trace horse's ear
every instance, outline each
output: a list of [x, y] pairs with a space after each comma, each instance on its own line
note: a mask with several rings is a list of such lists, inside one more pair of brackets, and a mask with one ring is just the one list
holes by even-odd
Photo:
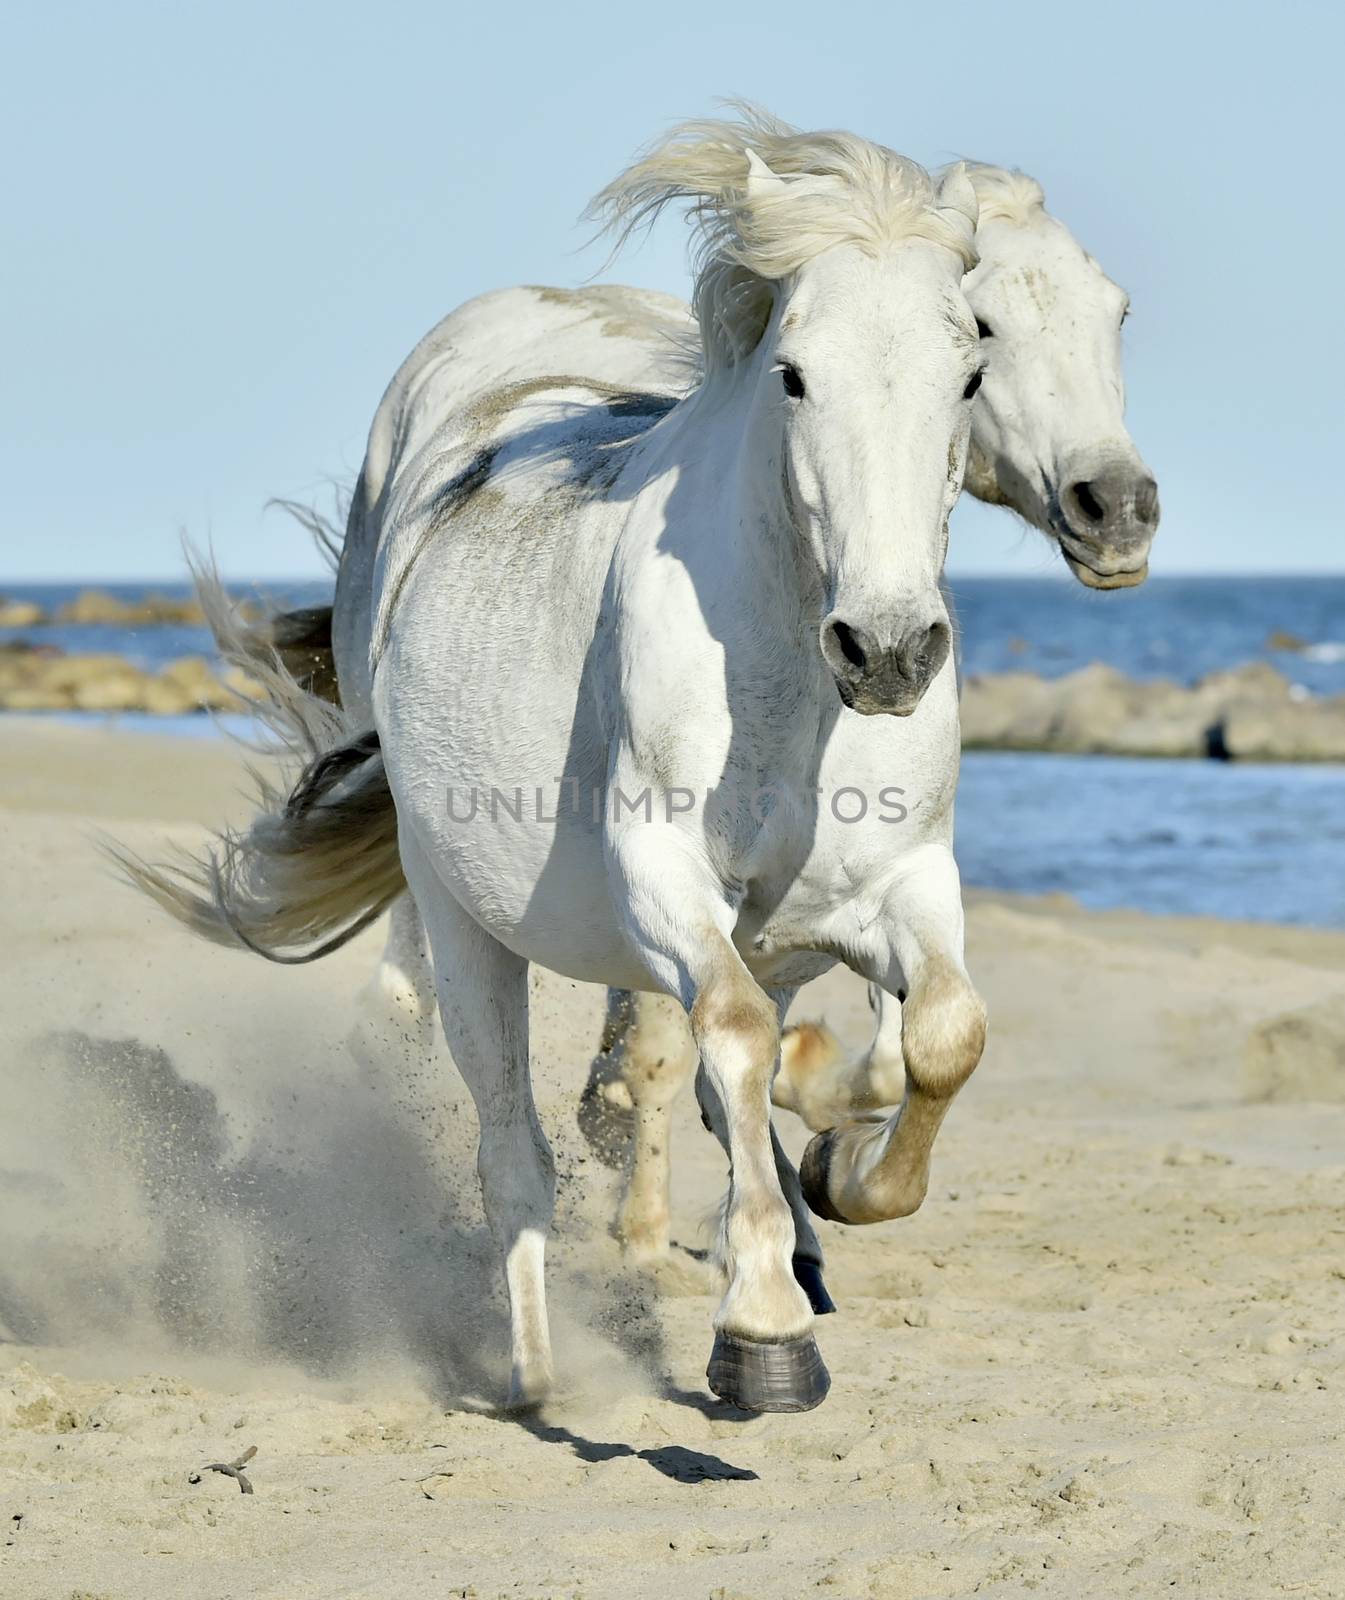
[[979, 202], [965, 162], [958, 162], [946, 171], [937, 186], [936, 201], [937, 207], [942, 211], [954, 213], [967, 221], [974, 232], [979, 220]]
[[749, 199], [757, 199], [769, 193], [777, 193], [785, 188], [785, 181], [774, 173], [753, 149], [749, 147], [745, 150], [748, 167], [748, 173], [746, 189]]

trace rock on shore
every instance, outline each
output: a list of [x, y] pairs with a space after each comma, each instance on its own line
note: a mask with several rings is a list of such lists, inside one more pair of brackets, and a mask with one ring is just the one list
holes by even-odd
[[0, 708], [13, 711], [142, 711], [160, 714], [180, 714], [199, 710], [236, 708], [239, 694], [249, 696], [253, 687], [244, 674], [231, 669], [219, 674], [204, 658], [192, 656], [176, 660], [158, 674], [146, 672], [115, 654], [65, 654], [40, 648], [13, 646], [0, 650]]
[[1052, 681], [1027, 673], [969, 677], [964, 686], [961, 711], [964, 748], [1114, 754], [1154, 757], [1196, 757], [1272, 761], [1345, 761], [1345, 697], [1307, 698], [1273, 667], [1258, 663], [1210, 675], [1189, 687], [1167, 680], [1137, 681], [1099, 662], [1069, 675]]
[[[167, 624], [204, 625], [204, 612], [196, 597], [180, 598], [151, 592], [136, 600], [124, 600], [103, 590], [87, 589], [49, 613], [35, 602], [0, 598], [0, 627], [35, 627], [51, 624], [81, 625], [106, 624], [129, 626]], [[245, 619], [254, 620], [261, 614], [251, 602], [241, 602], [239, 609]]]

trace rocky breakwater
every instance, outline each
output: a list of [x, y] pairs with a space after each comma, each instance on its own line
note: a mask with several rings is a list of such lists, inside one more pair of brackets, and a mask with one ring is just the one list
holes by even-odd
[[[0, 628], [11, 635], [0, 643], [0, 709], [16, 711], [134, 711], [169, 714], [238, 707], [238, 696], [251, 697], [255, 688], [242, 672], [219, 669], [203, 656], [182, 656], [156, 671], [147, 670], [113, 652], [86, 652], [66, 648], [72, 634], [63, 631], [61, 644], [44, 639], [44, 629], [101, 626], [131, 630], [159, 625], [203, 626], [206, 618], [198, 599], [151, 593], [126, 599], [98, 589], [88, 589], [50, 611], [30, 600], [0, 598]], [[238, 607], [244, 620], [256, 620], [262, 612], [248, 601]]]
[[12, 711], [140, 711], [162, 714], [181, 714], [200, 710], [238, 708], [238, 695], [250, 696], [253, 686], [243, 673], [230, 669], [218, 674], [203, 657], [185, 657], [174, 661], [157, 674], [145, 671], [114, 654], [71, 654], [21, 643], [0, 647], [0, 708]]
[[[178, 597], [152, 593], [133, 599], [124, 599], [102, 590], [88, 589], [51, 611], [32, 601], [0, 597], [0, 628], [31, 628], [52, 625], [90, 625], [95, 624], [131, 626], [166, 624], [203, 625], [206, 619], [200, 603], [193, 597]], [[244, 601], [238, 608], [244, 620], [256, 620], [260, 615], [258, 608]]]
[[1345, 696], [1312, 697], [1267, 664], [1257, 663], [1213, 674], [1188, 687], [1169, 680], [1136, 681], [1110, 667], [1097, 663], [1053, 681], [1028, 673], [969, 677], [962, 692], [963, 748], [1109, 754], [1151, 757], [1197, 757], [1272, 762], [1345, 761]]

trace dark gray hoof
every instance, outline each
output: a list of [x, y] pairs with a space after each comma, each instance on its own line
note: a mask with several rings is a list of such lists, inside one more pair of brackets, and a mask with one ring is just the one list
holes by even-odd
[[803, 1196], [811, 1211], [823, 1219], [845, 1224], [847, 1220], [832, 1205], [828, 1194], [827, 1181], [832, 1141], [837, 1130], [831, 1129], [815, 1136], [808, 1145], [800, 1164], [799, 1173]]
[[794, 1255], [792, 1263], [794, 1276], [808, 1298], [815, 1316], [834, 1313], [837, 1309], [825, 1286], [820, 1263]]
[[750, 1340], [721, 1331], [716, 1336], [707, 1372], [708, 1387], [720, 1398], [744, 1410], [756, 1412], [800, 1412], [814, 1409], [827, 1396], [831, 1380], [812, 1335], [775, 1343]]

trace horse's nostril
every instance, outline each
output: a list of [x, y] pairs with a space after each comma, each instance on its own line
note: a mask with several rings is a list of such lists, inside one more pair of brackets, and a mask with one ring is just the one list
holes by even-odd
[[934, 624], [921, 636], [915, 649], [911, 652], [907, 665], [908, 676], [914, 679], [931, 679], [941, 666], [946, 658], [951, 641], [951, 631], [945, 623], [939, 622]]
[[1158, 509], [1158, 489], [1154, 478], [1146, 477], [1139, 483], [1135, 497], [1135, 511], [1142, 522], [1149, 523], [1156, 521]]
[[835, 621], [832, 625], [833, 636], [837, 645], [846, 661], [862, 673], [867, 670], [867, 656], [864, 648], [854, 631], [844, 621]]
[[1089, 521], [1100, 523], [1106, 519], [1106, 508], [1098, 495], [1094, 484], [1083, 480], [1071, 486], [1070, 493], [1079, 510]]

